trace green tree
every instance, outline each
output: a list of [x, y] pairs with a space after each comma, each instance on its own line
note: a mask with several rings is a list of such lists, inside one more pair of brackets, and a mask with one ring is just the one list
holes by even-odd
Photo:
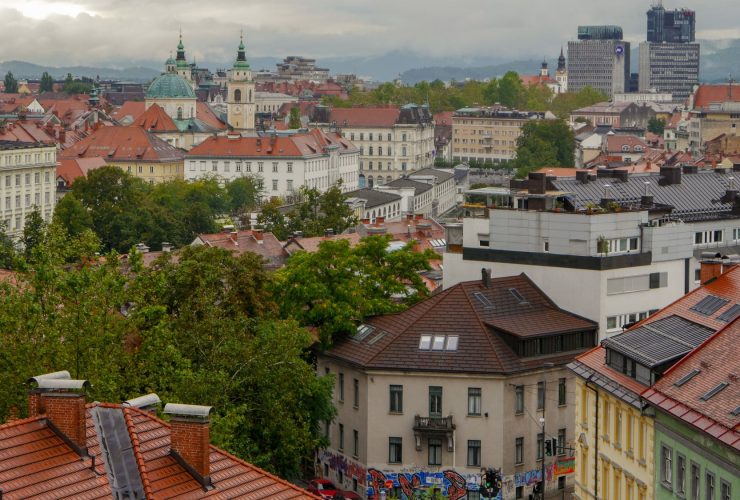
[[13, 76], [12, 72], [8, 71], [4, 78], [4, 87], [6, 93], [18, 93], [18, 83], [14, 76]]
[[233, 214], [237, 214], [244, 211], [250, 210], [257, 206], [261, 198], [261, 191], [258, 184], [254, 178], [250, 177], [240, 177], [226, 184], [225, 188], [228, 195], [229, 203], [229, 211]]
[[525, 177], [529, 172], [545, 166], [558, 167], [574, 167], [574, 152], [575, 142], [572, 130], [563, 120], [539, 120], [525, 123], [522, 127], [521, 134], [517, 140], [517, 157], [515, 161], [518, 177]]
[[40, 80], [40, 84], [39, 91], [42, 92], [52, 92], [53, 88], [54, 80], [48, 72], [44, 72]]
[[30, 258], [37, 247], [43, 244], [46, 230], [46, 223], [44, 220], [38, 207], [34, 206], [32, 211], [27, 215], [24, 226], [21, 241], [26, 259]]
[[296, 106], [290, 109], [289, 122], [288, 127], [291, 129], [300, 129], [302, 126], [300, 118], [300, 108]]
[[550, 106], [550, 110], [559, 118], [565, 120], [569, 119], [571, 113], [578, 109], [592, 105], [599, 102], [603, 102], [608, 100], [608, 96], [600, 91], [596, 90], [588, 86], [577, 92], [572, 92], [557, 94], [553, 99]]
[[428, 291], [418, 272], [430, 269], [428, 260], [438, 258], [432, 250], [421, 253], [412, 252], [413, 242], [399, 250], [388, 252], [389, 236], [371, 236], [365, 238], [353, 249], [347, 240], [326, 240], [319, 245], [318, 251], [312, 253], [300, 252], [291, 256], [286, 267], [277, 271], [274, 291], [284, 316], [296, 319], [301, 325], [318, 327], [323, 342], [329, 345], [335, 336], [350, 334], [360, 321], [369, 316], [398, 311], [427, 296]]
[[519, 76], [516, 72], [508, 71], [498, 82], [498, 99], [501, 104], [510, 108], [521, 108], [523, 103], [524, 87]]
[[63, 226], [71, 237], [77, 236], [86, 230], [93, 227], [92, 217], [88, 209], [84, 207], [77, 197], [74, 193], [68, 193], [59, 200], [54, 210], [54, 222]]
[[647, 128], [649, 132], [662, 136], [664, 132], [665, 126], [665, 120], [654, 117], [649, 120]]

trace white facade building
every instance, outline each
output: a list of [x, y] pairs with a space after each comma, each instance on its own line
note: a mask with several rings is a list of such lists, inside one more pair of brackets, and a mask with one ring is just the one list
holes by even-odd
[[281, 93], [255, 91], [255, 105], [256, 107], [255, 112], [259, 114], [261, 113], [266, 114], [273, 114], [278, 113], [282, 105], [297, 101], [296, 97]]
[[327, 134], [315, 129], [308, 133], [283, 136], [245, 137], [234, 135], [223, 137], [211, 137], [191, 150], [185, 157], [185, 180], [191, 180], [214, 176], [224, 181], [229, 181], [241, 177], [250, 176], [260, 180], [265, 198], [288, 196], [294, 194], [303, 186], [316, 189], [323, 192], [341, 181], [341, 189], [345, 192], [356, 189], [359, 169], [359, 150], [350, 142], [336, 134]]
[[35, 143], [0, 141], [0, 200], [6, 234], [14, 238], [19, 237], [22, 233], [27, 215], [37, 207], [45, 221], [50, 222], [52, 217], [56, 199], [56, 147], [52, 145], [43, 145]]

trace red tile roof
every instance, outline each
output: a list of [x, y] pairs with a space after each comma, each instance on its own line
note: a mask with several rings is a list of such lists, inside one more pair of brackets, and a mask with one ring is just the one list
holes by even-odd
[[[212, 247], [216, 247], [226, 249], [235, 252], [238, 256], [245, 252], [252, 252], [261, 256], [266, 259], [268, 263], [266, 267], [277, 268], [283, 265], [288, 254], [279, 240], [271, 233], [265, 233], [248, 230], [237, 231], [236, 242], [233, 234], [224, 232], [209, 234], [199, 234], [193, 244], [196, 245], [201, 244]], [[262, 243], [257, 239], [260, 234]]]
[[[524, 273], [518, 276], [491, 279], [490, 287], [485, 287], [480, 281], [462, 282], [400, 313], [371, 318], [365, 323], [376, 328], [378, 333], [370, 334], [362, 343], [352, 339], [341, 339], [326, 355], [371, 369], [383, 369], [472, 373], [512, 373], [540, 367], [545, 360], [561, 365], [573, 360], [573, 352], [526, 358], [519, 357], [506, 342], [502, 330], [521, 338], [576, 331], [593, 331], [595, 336], [596, 323], [559, 309]], [[420, 351], [419, 344], [421, 335], [458, 335], [459, 339], [457, 349], [453, 351]], [[509, 290], [516, 289], [527, 302], [520, 302]], [[487, 308], [486, 301], [492, 305]]]
[[717, 104], [725, 102], [740, 102], [740, 86], [736, 85], [728, 85], [723, 84], [719, 85], [700, 85], [694, 96], [694, 109], [707, 109], [713, 104]]
[[115, 121], [120, 121], [129, 116], [132, 121], [137, 119], [145, 110], [145, 102], [141, 101], [126, 101], [110, 115]]
[[[608, 135], [606, 139], [606, 149], [608, 154], [621, 153], [630, 153], [634, 152], [643, 153], [648, 148], [648, 144], [638, 137], [630, 135]], [[638, 145], [640, 149], [639, 151], [634, 148]]]
[[331, 145], [338, 145], [341, 152], [353, 152], [358, 150], [353, 144], [336, 133], [325, 133], [317, 129], [313, 129], [308, 133], [285, 136], [259, 137], [224, 136], [214, 136], [210, 137], [189, 151], [186, 156], [191, 157], [311, 157], [324, 154], [324, 147]]
[[59, 161], [56, 172], [57, 177], [63, 178], [68, 186], [72, 184], [76, 178], [86, 176], [89, 171], [107, 165], [104, 159], [100, 157], [93, 157], [91, 158], [66, 158]]
[[188, 498], [249, 498], [253, 499], [276, 498], [317, 498], [307, 492], [214, 446], [210, 446], [210, 475], [213, 488], [205, 492], [200, 484], [170, 453], [170, 425], [152, 414], [136, 408], [104, 403], [92, 403], [86, 409], [86, 444], [89, 458], [83, 459], [50, 427], [44, 415], [0, 425], [0, 488], [4, 498], [10, 500], [33, 497], [48, 498], [112, 498], [106, 465], [107, 456], [102, 453], [92, 413], [98, 407], [122, 412], [127, 433], [132, 445], [138, 471], [147, 498], [170, 498], [174, 496], [184, 496]]
[[359, 107], [355, 108], [332, 108], [330, 115], [330, 122], [336, 122], [337, 126], [342, 127], [379, 127], [386, 128], [394, 126], [398, 122], [400, 115], [400, 109], [396, 107]]
[[153, 132], [176, 132], [178, 131], [177, 127], [172, 119], [160, 105], [153, 104], [142, 114], [134, 121], [133, 125], [143, 128], [145, 130]]
[[433, 114], [433, 118], [435, 125], [439, 126], [443, 125], [452, 126], [453, 111], [444, 111]]
[[177, 162], [183, 159], [184, 153], [180, 150], [139, 127], [135, 126], [119, 127], [102, 127], [89, 136], [60, 153], [60, 158], [79, 158], [102, 157], [108, 162], [136, 161], [147, 162]]
[[[722, 329], [667, 371], [657, 383], [642, 393], [642, 397], [662, 410], [710, 435], [714, 438], [740, 451], [740, 414], [736, 415], [731, 413], [740, 407], [740, 373], [737, 360], [740, 353], [740, 320], [736, 320]], [[710, 398], [703, 398], [708, 392], [723, 383], [729, 384]], [[696, 369], [697, 374], [678, 387], [675, 383]]]
[[204, 102], [198, 101], [196, 103], [196, 117], [208, 125], [218, 130], [226, 130], [229, 126], [219, 119], [208, 104]]

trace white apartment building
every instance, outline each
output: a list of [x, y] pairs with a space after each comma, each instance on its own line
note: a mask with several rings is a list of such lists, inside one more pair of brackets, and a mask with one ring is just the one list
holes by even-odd
[[56, 147], [52, 145], [43, 145], [39, 143], [0, 141], [0, 197], [6, 234], [15, 238], [22, 234], [26, 216], [37, 207], [45, 221], [51, 221], [56, 200]]
[[239, 135], [231, 135], [223, 137], [210, 137], [187, 153], [185, 157], [185, 180], [193, 180], [208, 177], [217, 177], [225, 182], [241, 177], [252, 176], [261, 182], [264, 198], [285, 197], [294, 194], [303, 186], [317, 189], [322, 192], [340, 182], [342, 191], [351, 191], [357, 188], [359, 168], [359, 151], [352, 143], [335, 133], [327, 133], [314, 129], [307, 133], [275, 136], [243, 137]]
[[663, 167], [660, 174], [621, 174], [617, 177], [596, 176], [585, 171], [576, 173], [577, 178], [545, 178], [545, 174], [530, 174], [530, 178], [510, 188], [488, 188], [468, 192], [476, 195], [479, 203], [466, 206], [466, 216], [461, 224], [448, 226], [448, 250], [444, 257], [444, 287], [476, 277], [482, 268], [489, 268], [493, 276], [506, 276], [524, 272], [560, 306], [599, 323], [602, 338], [621, 332], [623, 326], [644, 318], [698, 286], [701, 254], [707, 251], [734, 255], [740, 248], [740, 207], [730, 174], [725, 170], [698, 172], [693, 168]]
[[362, 108], [340, 108], [330, 109], [324, 106], [317, 106], [311, 120], [313, 125], [326, 131], [337, 130], [360, 149], [360, 187], [372, 187], [385, 184], [417, 170], [433, 166], [435, 154], [434, 127], [431, 113], [427, 107], [410, 104], [402, 107]]
[[296, 97], [281, 93], [256, 91], [255, 94], [255, 112], [258, 114], [276, 114], [284, 104], [298, 101]]

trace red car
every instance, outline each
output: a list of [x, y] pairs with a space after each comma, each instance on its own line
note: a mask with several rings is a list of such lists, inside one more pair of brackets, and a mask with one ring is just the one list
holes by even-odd
[[327, 500], [334, 500], [345, 499], [349, 500], [360, 499], [360, 496], [356, 493], [349, 491], [340, 490], [330, 481], [326, 479], [315, 479], [310, 481], [306, 490], [317, 495]]

